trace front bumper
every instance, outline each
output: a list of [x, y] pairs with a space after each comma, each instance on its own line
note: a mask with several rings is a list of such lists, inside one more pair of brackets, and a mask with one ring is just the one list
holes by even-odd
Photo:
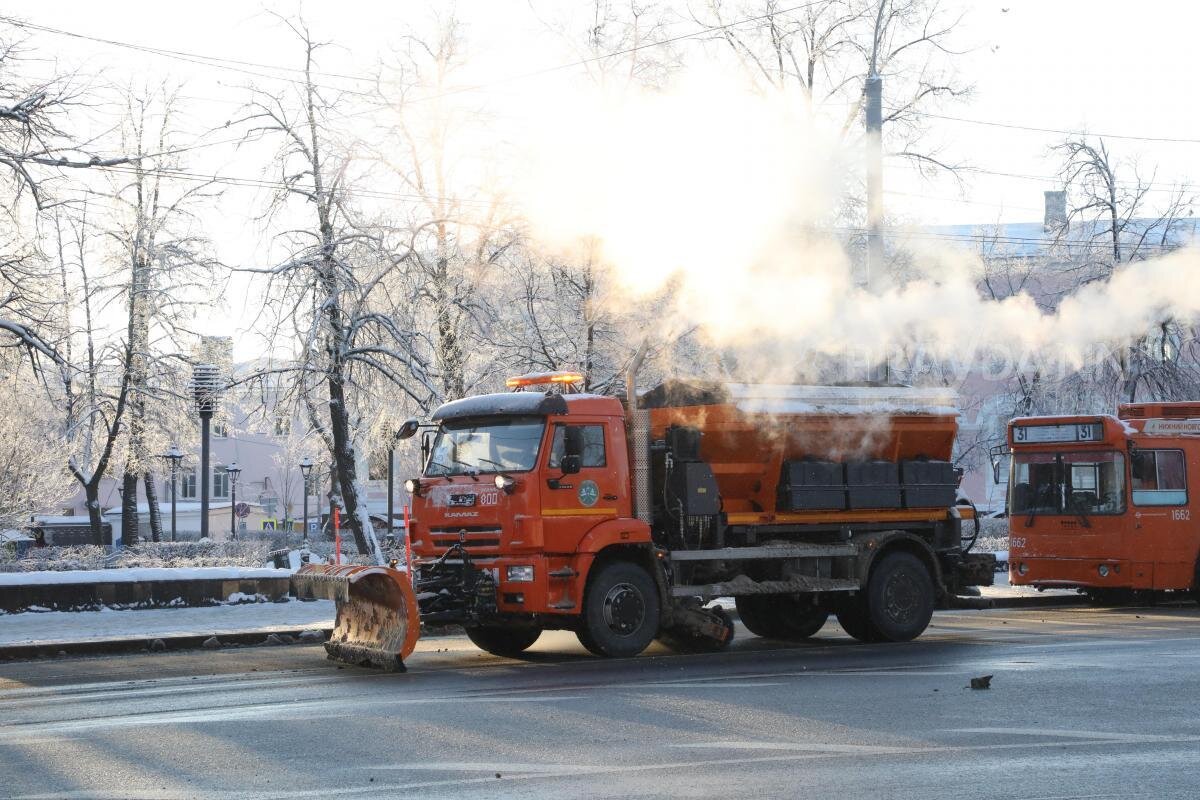
[[[451, 550], [437, 559], [416, 561], [416, 588], [422, 619], [431, 624], [477, 624], [499, 616], [522, 615], [567, 615], [578, 613], [581, 601], [580, 556], [574, 558], [533, 555], [474, 557], [464, 551]], [[532, 580], [508, 580], [509, 566], [532, 568]]]
[[1010, 584], [1046, 588], [1074, 588], [1081, 589], [1104, 588], [1151, 588], [1153, 575], [1139, 575], [1126, 560], [1103, 558], [1077, 558], [1031, 557], [1010, 553], [1009, 570]]

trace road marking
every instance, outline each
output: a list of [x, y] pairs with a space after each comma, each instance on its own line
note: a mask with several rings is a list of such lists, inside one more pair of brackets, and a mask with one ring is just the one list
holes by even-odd
[[328, 712], [322, 709], [335, 708], [339, 710], [355, 707], [374, 709], [383, 706], [399, 706], [433, 704], [547, 702], [555, 703], [585, 699], [583, 695], [568, 695], [518, 696], [501, 695], [493, 697], [465, 697], [461, 696], [405, 699], [393, 698], [374, 698], [355, 700], [336, 698], [319, 700], [237, 706], [223, 706], [181, 711], [134, 713], [128, 715], [45, 722], [18, 723], [0, 726], [0, 741], [13, 739], [52, 738], [57, 734], [101, 729], [258, 720], [271, 720], [312, 717], [327, 718]]
[[874, 755], [901, 754], [926, 751], [929, 747], [857, 745], [832, 743], [740, 741], [717, 741], [713, 742], [674, 744], [669, 746], [675, 748], [741, 750], [762, 750]]
[[987, 734], [998, 734], [1032, 736], [1047, 736], [1061, 738], [1100, 740], [1111, 742], [1121, 741], [1138, 742], [1170, 741], [1176, 738], [1171, 736], [1147, 734], [1134, 734], [1104, 731], [1089, 731], [1058, 729], [995, 727], [982, 727], [980, 728], [966, 728], [944, 729], [950, 733]]

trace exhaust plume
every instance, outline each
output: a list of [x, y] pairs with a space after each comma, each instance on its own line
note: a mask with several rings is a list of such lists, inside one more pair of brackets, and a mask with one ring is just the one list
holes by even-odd
[[828, 355], [918, 346], [938, 358], [988, 357], [1001, 352], [1017, 359], [1050, 356], [1079, 367], [1096, 344], [1135, 340], [1165, 316], [1185, 321], [1200, 315], [1200, 255], [1193, 249], [1121, 267], [1109, 280], [1084, 286], [1062, 300], [1054, 313], [1046, 312], [1026, 293], [995, 302], [981, 297], [977, 285], [983, 264], [970, 252], [919, 245], [909, 247], [914, 265], [902, 281], [876, 275], [870, 291], [859, 285], [852, 261], [835, 229], [845, 186], [854, 180], [859, 148], [849, 151], [799, 96], [754, 94], [725, 75], [694, 73], [667, 92], [613, 95], [579, 93], [554, 108], [554, 119], [536, 126], [524, 181], [517, 190], [537, 237], [549, 248], [566, 251], [583, 239], [597, 245], [623, 291], [642, 298], [668, 293], [675, 316], [699, 327], [714, 345], [733, 347], [783, 347]]

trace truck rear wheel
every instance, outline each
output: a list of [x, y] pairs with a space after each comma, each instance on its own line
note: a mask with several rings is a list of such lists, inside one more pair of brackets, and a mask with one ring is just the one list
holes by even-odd
[[463, 629], [471, 642], [481, 649], [492, 654], [507, 657], [515, 656], [526, 650], [535, 643], [542, 633], [542, 629], [538, 627], [494, 626], [471, 626]]
[[656, 587], [653, 578], [641, 566], [625, 561], [613, 561], [601, 566], [591, 579], [585, 593], [582, 628], [578, 635], [582, 644], [594, 654], [610, 657], [626, 657], [636, 655], [644, 650], [658, 633], [661, 609]]
[[806, 602], [806, 598], [789, 595], [744, 595], [735, 598], [736, 606], [743, 624], [756, 636], [786, 641], [800, 641], [815, 635], [824, 625], [828, 617], [828, 611], [823, 607]]
[[837, 609], [837, 620], [846, 633], [856, 640], [864, 642], [876, 642], [881, 640], [880, 634], [873, 627], [865, 605], [861, 599], [856, 598], [846, 602]]
[[878, 564], [872, 569], [866, 592], [866, 607], [870, 624], [882, 641], [910, 641], [920, 635], [927, 627], [931, 619], [935, 600], [934, 584], [928, 570], [918, 557], [906, 552], [892, 552], [883, 556]]

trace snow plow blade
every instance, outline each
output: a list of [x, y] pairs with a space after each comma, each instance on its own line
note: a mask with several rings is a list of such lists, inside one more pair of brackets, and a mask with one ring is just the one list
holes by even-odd
[[336, 621], [332, 636], [325, 646], [329, 658], [360, 666], [373, 666], [392, 671], [404, 671], [404, 661], [414, 649], [420, 630], [418, 607], [408, 574], [391, 568], [378, 566], [340, 566], [308, 564], [292, 576], [292, 589], [299, 599], [330, 599], [336, 602]]

